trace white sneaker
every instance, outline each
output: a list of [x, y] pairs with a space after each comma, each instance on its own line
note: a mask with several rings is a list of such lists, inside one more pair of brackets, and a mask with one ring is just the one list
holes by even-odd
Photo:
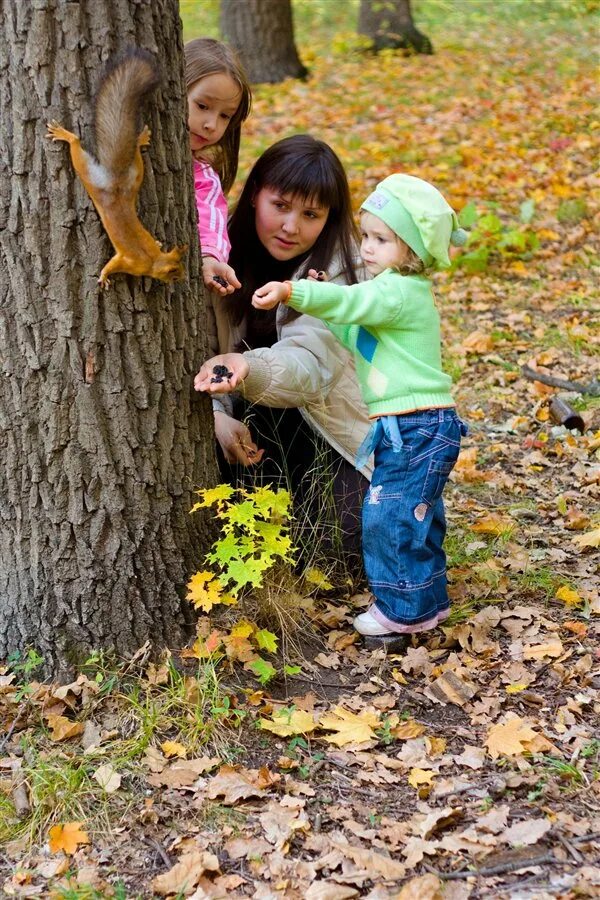
[[393, 634], [390, 630], [378, 622], [368, 610], [354, 618], [353, 625], [356, 631], [362, 635], [373, 636], [380, 636]]

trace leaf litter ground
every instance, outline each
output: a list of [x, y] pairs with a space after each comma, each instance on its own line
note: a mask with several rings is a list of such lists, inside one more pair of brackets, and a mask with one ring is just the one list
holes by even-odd
[[245, 170], [262, 149], [293, 126], [333, 143], [347, 166], [356, 204], [380, 178], [399, 168], [436, 181], [458, 209], [472, 202], [518, 229], [519, 204], [534, 200], [536, 213], [528, 224], [540, 243], [527, 257], [496, 248], [483, 270], [437, 275], [447, 369], [453, 374], [460, 412], [472, 427], [447, 495], [449, 559], [453, 613], [447, 627], [420, 639], [398, 657], [363, 649], [349, 623], [369, 598], [333, 590], [305, 604], [306, 642], [284, 662], [300, 662], [301, 672], [261, 687], [242, 670], [222, 673], [174, 658], [161, 665], [149, 664], [143, 652], [115, 677], [99, 659], [70, 686], [20, 684], [7, 669], [0, 677], [0, 707], [6, 727], [0, 742], [0, 865], [5, 895], [58, 897], [331, 898], [569, 898], [597, 896], [600, 891], [600, 686], [598, 569], [600, 409], [592, 394], [558, 392], [583, 415], [586, 433], [569, 432], [549, 416], [555, 387], [524, 376], [523, 365], [551, 379], [591, 384], [598, 372], [596, 201], [592, 192], [595, 119], [592, 62], [578, 48], [586, 42], [585, 25], [558, 19], [545, 29], [537, 21], [516, 33], [488, 20], [469, 32], [433, 30], [435, 57], [358, 56], [349, 45], [331, 57], [311, 58], [312, 81], [260, 88], [243, 150]]

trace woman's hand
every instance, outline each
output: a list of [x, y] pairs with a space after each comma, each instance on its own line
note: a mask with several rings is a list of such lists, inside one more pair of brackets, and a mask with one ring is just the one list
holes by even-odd
[[288, 286], [282, 282], [273, 281], [256, 290], [252, 297], [252, 304], [255, 308], [262, 309], [273, 309], [278, 303], [285, 302], [288, 298]]
[[[248, 376], [249, 366], [242, 353], [229, 353], [215, 356], [204, 363], [194, 380], [194, 390], [212, 393], [230, 393]], [[230, 375], [222, 372], [224, 367]]]
[[321, 270], [319, 272], [315, 269], [309, 269], [307, 276], [307, 280], [317, 281], [321, 282], [328, 281], [328, 276], [326, 272]]
[[239, 463], [245, 466], [249, 466], [259, 463], [265, 451], [258, 448], [252, 439], [250, 432], [246, 425], [222, 412], [215, 412], [214, 416], [215, 428], [215, 434], [220, 445], [226, 460], [229, 464]]
[[234, 269], [225, 263], [218, 260], [211, 256], [204, 256], [202, 259], [202, 272], [205, 285], [208, 289], [217, 292], [223, 296], [231, 293], [235, 290], [240, 288], [241, 284], [237, 278]]

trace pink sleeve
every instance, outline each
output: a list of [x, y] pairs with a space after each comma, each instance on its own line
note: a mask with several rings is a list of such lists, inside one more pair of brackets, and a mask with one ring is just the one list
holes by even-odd
[[228, 213], [227, 202], [222, 189], [219, 177], [212, 167], [208, 164], [194, 160], [194, 180], [196, 200], [198, 215], [198, 226], [202, 256], [212, 256], [222, 262], [227, 262], [229, 257], [230, 244], [227, 232], [227, 221]]

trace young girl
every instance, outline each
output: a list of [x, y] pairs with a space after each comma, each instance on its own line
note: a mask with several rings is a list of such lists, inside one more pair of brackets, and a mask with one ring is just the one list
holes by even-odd
[[[394, 174], [383, 181], [361, 207], [361, 256], [373, 280], [347, 287], [308, 280], [271, 282], [256, 291], [252, 301], [257, 309], [270, 309], [281, 303], [323, 319], [339, 340], [353, 352], [361, 392], [374, 424], [358, 455], [357, 465], [374, 450], [375, 470], [363, 508], [363, 551], [366, 570], [375, 601], [368, 611], [354, 618], [354, 627], [363, 635], [388, 637], [431, 629], [449, 614], [443, 542], [446, 530], [442, 492], [459, 453], [460, 439], [467, 429], [457, 415], [450, 391], [451, 380], [441, 368], [439, 316], [425, 268], [436, 262], [449, 266], [448, 245], [464, 243], [465, 234], [458, 226], [456, 216], [437, 189], [418, 178]], [[246, 367], [234, 360], [232, 387], [246, 376]], [[197, 389], [220, 390], [224, 385], [196, 385]]]
[[227, 232], [227, 203], [225, 197], [232, 185], [237, 171], [241, 126], [250, 112], [251, 92], [245, 73], [232, 50], [218, 41], [207, 38], [199, 38], [186, 43], [184, 47], [190, 141], [194, 162], [194, 177], [201, 248], [203, 257], [203, 278], [207, 287], [222, 294], [230, 293], [241, 286], [234, 271], [228, 264], [230, 244]]

